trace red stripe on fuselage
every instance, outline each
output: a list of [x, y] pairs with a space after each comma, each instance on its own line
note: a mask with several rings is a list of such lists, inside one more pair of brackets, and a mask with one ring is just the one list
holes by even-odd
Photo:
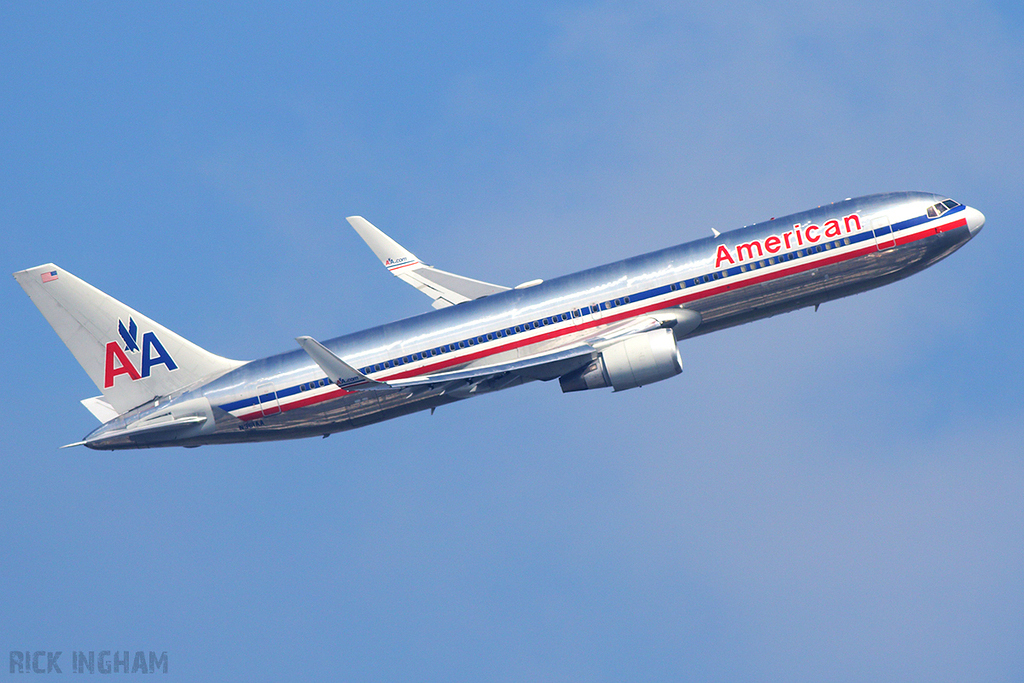
[[278, 409], [270, 413], [266, 414], [260, 409], [241, 415], [236, 416], [239, 420], [247, 421], [257, 419], [278, 412], [285, 412], [326, 401], [335, 399], [354, 392], [338, 388], [331, 390], [331, 391], [290, 402], [285, 405], [280, 405], [280, 398]]
[[[626, 319], [707, 298], [729, 291], [740, 289], [860, 257], [878, 251], [873, 238], [869, 243], [856, 249], [809, 262], [800, 262], [765, 274], [734, 281], [738, 276], [730, 276], [720, 285], [689, 294], [681, 294], [672, 298], [614, 314], [605, 313], [603, 318], [557, 327], [549, 332], [521, 338], [482, 350], [438, 361], [425, 366], [374, 378], [381, 382], [425, 375], [487, 357], [597, 327], [609, 325]], [[965, 217], [949, 223], [929, 228], [896, 240], [897, 245], [909, 243], [938, 233], [950, 231], [967, 225]], [[334, 399], [355, 392], [341, 389], [293, 402], [280, 406], [280, 411], [284, 412]], [[263, 410], [258, 410], [238, 417], [247, 421], [264, 417]]]

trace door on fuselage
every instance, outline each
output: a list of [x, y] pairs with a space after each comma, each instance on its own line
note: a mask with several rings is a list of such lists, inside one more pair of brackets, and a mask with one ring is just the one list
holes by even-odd
[[872, 219], [872, 228], [874, 235], [877, 250], [881, 251], [891, 248], [895, 246], [895, 238], [888, 216], [880, 216]]
[[281, 411], [274, 385], [270, 383], [258, 385], [258, 396], [263, 416], [275, 414]]

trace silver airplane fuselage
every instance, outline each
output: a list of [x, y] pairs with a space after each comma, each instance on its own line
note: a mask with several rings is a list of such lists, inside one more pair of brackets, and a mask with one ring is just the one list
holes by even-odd
[[[542, 282], [533, 286], [513, 289], [322, 342], [324, 347], [374, 386], [369, 390], [337, 381], [304, 347], [240, 365], [214, 378], [187, 386], [122, 413], [88, 435], [83, 444], [100, 449], [184, 446], [325, 436], [530, 381], [559, 379], [564, 391], [606, 386], [629, 388], [677, 374], [671, 358], [676, 341], [858, 293], [902, 279], [950, 255], [974, 236], [985, 222], [981, 212], [934, 194], [903, 192], [847, 200]], [[653, 331], [651, 347], [670, 339], [673, 351], [624, 351], [632, 360], [614, 361], [609, 348]], [[636, 366], [651, 354], [652, 373], [627, 384], [616, 384], [614, 363]], [[193, 427], [132, 431], [132, 425], [172, 420], [192, 415]]]

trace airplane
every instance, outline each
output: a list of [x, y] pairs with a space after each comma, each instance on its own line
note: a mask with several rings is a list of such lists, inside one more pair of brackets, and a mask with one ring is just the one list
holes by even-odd
[[614, 393], [664, 380], [683, 372], [678, 341], [862, 292], [905, 278], [952, 254], [978, 233], [986, 222], [982, 212], [941, 195], [900, 191], [845, 200], [705, 238], [549, 280], [533, 280], [512, 288], [464, 277], [429, 266], [360, 216], [347, 219], [390, 273], [431, 297], [434, 311], [325, 341], [299, 335], [296, 349], [254, 361], [232, 360], [206, 351], [52, 263], [13, 273], [17, 280], [102, 393], [81, 402], [103, 424], [73, 445], [106, 450], [251, 442], [321, 436], [352, 429], [533, 381], [557, 380], [563, 393], [611, 387]]

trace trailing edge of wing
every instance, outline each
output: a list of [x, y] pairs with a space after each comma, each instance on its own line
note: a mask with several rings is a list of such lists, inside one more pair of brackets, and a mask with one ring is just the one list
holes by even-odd
[[388, 385], [398, 388], [442, 384], [447, 382], [480, 380], [504, 374], [515, 374], [527, 379], [553, 379], [573, 370], [592, 359], [598, 353], [591, 345], [583, 345], [540, 354], [535, 356], [492, 365], [473, 367], [459, 370], [390, 381]]
[[346, 219], [389, 271], [394, 275], [434, 299], [433, 307], [441, 308], [508, 290], [509, 288], [461, 276], [434, 268], [421, 262], [417, 257], [362, 217], [353, 216]]

